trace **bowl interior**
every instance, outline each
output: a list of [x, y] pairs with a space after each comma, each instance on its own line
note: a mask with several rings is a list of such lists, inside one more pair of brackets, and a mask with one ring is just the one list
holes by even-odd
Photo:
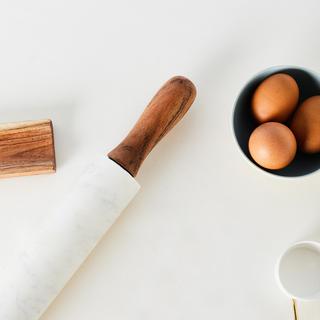
[[293, 77], [296, 81], [300, 90], [300, 94], [299, 103], [303, 101], [307, 98], [314, 95], [320, 95], [320, 76], [317, 74], [301, 68], [295, 67], [274, 67], [261, 72], [248, 83], [241, 92], [236, 102], [233, 117], [233, 126], [236, 139], [242, 151], [251, 162], [262, 169], [276, 175], [290, 177], [302, 176], [314, 172], [320, 168], [320, 154], [309, 155], [298, 152], [293, 162], [285, 168], [280, 170], [270, 170], [263, 168], [256, 164], [250, 155], [248, 148], [248, 142], [250, 135], [257, 125], [251, 114], [251, 101], [253, 93], [260, 83], [269, 76], [280, 72], [285, 73]]

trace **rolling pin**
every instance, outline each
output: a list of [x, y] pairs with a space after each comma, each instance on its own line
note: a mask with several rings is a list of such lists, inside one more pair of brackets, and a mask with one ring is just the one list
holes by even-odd
[[94, 162], [88, 167], [70, 193], [63, 202], [54, 212], [52, 219], [46, 223], [37, 236], [19, 256], [17, 261], [5, 276], [5, 280], [0, 284], [0, 320], [38, 320], [95, 247], [103, 236], [138, 192], [140, 187], [135, 178], [143, 161], [154, 147], [185, 114], [195, 99], [196, 90], [191, 81], [183, 77], [177, 76], [167, 81], [157, 93], [146, 108], [136, 124], [123, 141], [105, 157]]

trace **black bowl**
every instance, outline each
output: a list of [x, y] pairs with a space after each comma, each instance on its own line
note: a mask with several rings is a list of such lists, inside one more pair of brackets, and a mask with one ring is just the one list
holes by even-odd
[[316, 171], [320, 168], [320, 153], [312, 155], [304, 154], [298, 151], [294, 160], [290, 165], [280, 170], [270, 170], [260, 167], [252, 158], [248, 149], [248, 141], [251, 133], [258, 125], [251, 115], [251, 102], [252, 96], [255, 90], [262, 81], [268, 77], [279, 72], [288, 74], [294, 78], [298, 84], [300, 93], [299, 103], [314, 95], [320, 95], [320, 75], [314, 72], [298, 67], [280, 66], [270, 68], [259, 73], [248, 82], [239, 95], [236, 101], [233, 116], [233, 126], [236, 139], [240, 148], [244, 154], [250, 161], [263, 170], [275, 175], [287, 177], [296, 177], [306, 175]]

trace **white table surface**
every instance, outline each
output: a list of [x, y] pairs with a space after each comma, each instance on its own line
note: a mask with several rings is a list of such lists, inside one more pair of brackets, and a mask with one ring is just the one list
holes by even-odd
[[[36, 233], [43, 222], [50, 217], [50, 209], [60, 201], [92, 156], [105, 153], [117, 143], [131, 127], [156, 90], [171, 76], [179, 74], [191, 77], [198, 89], [197, 100], [187, 116], [148, 158], [137, 178], [143, 189], [66, 288], [43, 316], [41, 320], [111, 320], [278, 319], [292, 319], [290, 302], [277, 287], [274, 278], [274, 265], [279, 254], [293, 241], [320, 236], [319, 172], [300, 179], [276, 178], [256, 170], [242, 156], [233, 137], [231, 121], [234, 100], [244, 83], [255, 73], [269, 66], [283, 64], [303, 66], [320, 71], [319, 17], [320, 1], [287, 0], [269, 1], [164, 0], [160, 1], [47, 0], [1, 0], [0, 5], [0, 122], [47, 118], [54, 120], [58, 169], [56, 175], [50, 175], [0, 180], [0, 269], [9, 264], [30, 234]], [[320, 302], [299, 304], [302, 319], [320, 319]]]

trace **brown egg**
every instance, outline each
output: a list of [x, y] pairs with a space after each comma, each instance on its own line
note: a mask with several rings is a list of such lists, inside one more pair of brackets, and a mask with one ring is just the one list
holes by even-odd
[[252, 133], [249, 139], [249, 152], [256, 163], [265, 168], [274, 170], [281, 169], [289, 165], [295, 157], [297, 147], [296, 140], [290, 129], [281, 123], [273, 122], [268, 122], [257, 127]]
[[299, 89], [295, 80], [290, 75], [279, 73], [269, 77], [261, 83], [253, 94], [252, 103], [252, 112], [254, 117], [258, 123], [263, 123], [272, 121], [281, 122], [286, 122], [295, 109], [298, 103], [299, 95]]
[[307, 153], [315, 153], [320, 152], [320, 96], [313, 96], [304, 101], [298, 108], [294, 115], [293, 120], [292, 118], [291, 128], [297, 140], [298, 146], [301, 151]]

